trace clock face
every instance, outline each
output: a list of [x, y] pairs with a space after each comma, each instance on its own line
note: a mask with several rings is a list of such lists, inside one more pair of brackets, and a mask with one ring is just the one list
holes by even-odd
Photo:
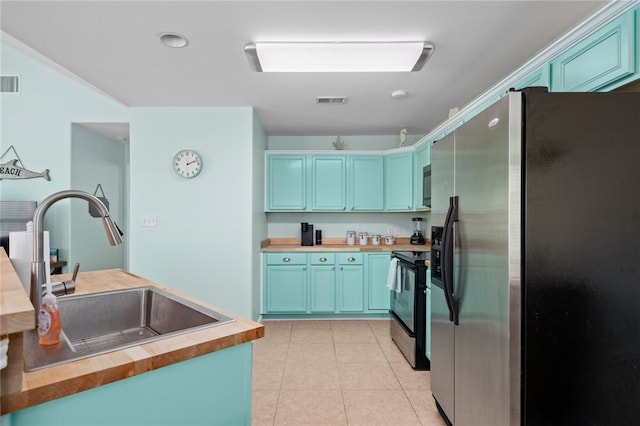
[[174, 156], [173, 165], [174, 171], [180, 176], [187, 178], [192, 178], [198, 175], [202, 168], [202, 161], [200, 155], [196, 152], [192, 150], [181, 150]]

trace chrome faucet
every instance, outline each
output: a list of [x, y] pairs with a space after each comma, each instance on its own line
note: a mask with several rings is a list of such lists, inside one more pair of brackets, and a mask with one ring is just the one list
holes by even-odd
[[44, 199], [35, 210], [33, 220], [33, 260], [31, 269], [30, 290], [30, 298], [35, 310], [35, 324], [37, 328], [38, 316], [42, 298], [42, 285], [46, 283], [45, 263], [43, 256], [44, 241], [43, 230], [44, 216], [49, 207], [58, 201], [67, 198], [75, 198], [84, 199], [95, 207], [101, 215], [103, 223], [110, 245], [114, 246], [122, 243], [121, 237], [123, 234], [109, 216], [109, 212], [105, 205], [95, 196], [82, 191], [72, 190], [66, 190], [52, 194]]

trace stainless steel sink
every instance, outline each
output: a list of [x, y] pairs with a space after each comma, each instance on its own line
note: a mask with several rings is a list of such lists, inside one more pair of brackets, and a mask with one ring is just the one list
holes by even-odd
[[24, 333], [24, 351], [25, 371], [32, 371], [137, 345], [189, 332], [197, 329], [220, 325], [233, 321], [233, 319], [155, 287], [148, 286], [139, 288], [82, 295], [62, 297], [58, 299], [61, 313], [62, 333], [60, 344], [50, 347], [39, 345], [37, 330], [30, 330]]

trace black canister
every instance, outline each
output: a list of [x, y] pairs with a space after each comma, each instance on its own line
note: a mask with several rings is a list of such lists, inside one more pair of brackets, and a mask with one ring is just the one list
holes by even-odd
[[313, 235], [314, 237], [313, 229], [313, 225], [311, 224], [305, 223], [301, 223], [301, 245], [304, 246], [313, 246]]
[[315, 244], [318, 245], [322, 245], [322, 231], [320, 230], [316, 230], [315, 233]]

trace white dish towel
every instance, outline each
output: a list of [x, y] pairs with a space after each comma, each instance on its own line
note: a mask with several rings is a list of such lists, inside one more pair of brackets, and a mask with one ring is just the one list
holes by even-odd
[[399, 293], [402, 291], [400, 270], [398, 266], [398, 258], [392, 258], [391, 261], [388, 275], [387, 284], [387, 288], [394, 291]]

